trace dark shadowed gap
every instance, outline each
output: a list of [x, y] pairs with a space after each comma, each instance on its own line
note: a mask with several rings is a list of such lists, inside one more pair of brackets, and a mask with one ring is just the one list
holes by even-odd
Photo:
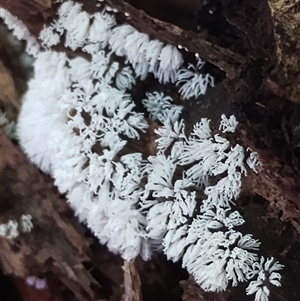
[[199, 10], [200, 2], [197, 0], [188, 0], [184, 1], [178, 0], [142, 0], [144, 1], [136, 0], [130, 0], [126, 2], [128, 2], [132, 5], [138, 9], [142, 10], [152, 17], [158, 19], [162, 21], [167, 22], [180, 27], [186, 30], [196, 30], [196, 15], [198, 8]]
[[2, 270], [0, 270], [0, 297], [1, 301], [22, 301], [22, 299], [19, 295], [17, 290], [11, 278], [12, 277], [7, 276], [3, 274]]

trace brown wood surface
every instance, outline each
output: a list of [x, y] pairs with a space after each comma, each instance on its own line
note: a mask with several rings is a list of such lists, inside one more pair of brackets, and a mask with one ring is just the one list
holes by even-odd
[[[216, 73], [216, 78], [226, 78], [205, 96], [200, 105], [194, 101], [186, 101], [187, 122], [191, 125], [202, 116], [217, 120], [222, 112], [235, 114], [240, 122], [238, 137], [232, 137], [245, 147], [257, 151], [263, 163], [263, 169], [259, 174], [251, 173], [244, 180], [243, 191], [237, 205], [247, 222], [246, 230], [262, 241], [262, 254], [278, 258], [286, 267], [283, 272], [283, 287], [278, 289], [271, 300], [292, 301], [300, 299], [300, 237], [300, 44], [300, 2], [296, 0], [288, 1], [271, 0], [235, 1], [231, 0], [207, 1], [216, 11], [208, 21], [204, 1], [200, 1], [195, 12], [190, 9], [192, 1], [186, 4], [180, 17], [177, 13], [181, 1], [157, 1], [173, 8], [168, 15], [158, 14], [149, 1], [142, 2], [115, 0], [106, 1], [123, 13], [128, 12], [130, 17], [127, 21], [138, 29], [166, 42], [186, 47], [190, 53], [197, 53], [210, 63], [211, 71]], [[200, 301], [214, 300], [252, 300], [253, 296], [245, 299], [242, 288], [234, 288], [223, 294], [205, 294], [184, 271], [159, 256], [151, 262], [143, 263], [138, 259], [134, 269], [99, 245], [84, 226], [79, 224], [62, 196], [58, 194], [50, 178], [41, 174], [9, 140], [1, 133], [0, 141], [1, 153], [0, 169], [1, 173], [1, 208], [0, 221], [18, 217], [25, 212], [32, 215], [34, 227], [32, 233], [22, 234], [17, 241], [11, 242], [1, 239], [1, 267], [5, 273], [24, 279], [32, 274], [47, 278], [53, 295], [64, 300], [120, 300], [123, 296], [125, 300], [137, 300], [143, 292], [143, 299], [168, 300]], [[57, 5], [48, 0], [3, 0], [1, 4], [25, 23], [33, 34], [37, 36], [43, 25], [52, 19]], [[84, 8], [91, 12], [95, 11], [96, 0], [84, 1]], [[152, 138], [147, 137], [150, 149]]]

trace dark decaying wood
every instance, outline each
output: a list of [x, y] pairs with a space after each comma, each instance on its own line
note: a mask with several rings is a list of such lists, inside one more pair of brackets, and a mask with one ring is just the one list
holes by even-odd
[[[206, 67], [217, 79], [218, 85], [199, 100], [184, 101], [186, 118], [189, 128], [201, 117], [209, 117], [216, 125], [221, 113], [235, 114], [240, 123], [237, 142], [259, 153], [264, 168], [257, 174], [250, 172], [244, 180], [243, 190], [237, 206], [247, 222], [242, 231], [253, 234], [262, 241], [262, 255], [274, 256], [286, 266], [283, 272], [283, 286], [274, 293], [271, 300], [291, 301], [300, 299], [300, 196], [300, 12], [300, 1], [269, 0], [237, 1], [227, 0], [211, 1], [197, 1], [197, 7], [193, 11], [194, 0], [188, 1], [183, 5], [178, 1], [137, 1], [107, 0], [107, 3], [119, 10], [119, 17], [154, 38], [188, 48], [187, 57], [193, 57], [192, 53], [196, 53], [209, 62]], [[92, 237], [83, 225], [79, 224], [62, 196], [57, 193], [51, 179], [38, 171], [1, 132], [1, 180], [0, 221], [6, 221], [10, 218], [18, 218], [22, 213], [32, 214], [34, 227], [31, 233], [21, 234], [16, 241], [1, 240], [1, 266], [5, 274], [15, 275], [17, 287], [22, 287], [18, 282], [32, 274], [46, 278], [54, 300], [139, 300], [182, 300], [186, 301], [229, 300], [252, 300], [254, 297], [245, 297], [243, 285], [221, 294], [204, 293], [178, 265], [171, 264], [159, 255], [152, 262], [144, 263], [138, 258], [134, 266], [111, 254]], [[52, 20], [57, 4], [49, 0], [4, 0], [1, 4], [25, 23], [33, 34], [37, 36], [43, 25]], [[93, 12], [97, 10], [95, 0], [82, 1], [86, 10]], [[169, 13], [157, 13], [163, 6], [172, 8]], [[129, 14], [130, 18], [124, 18], [124, 12]], [[70, 51], [60, 46], [60, 50]]]

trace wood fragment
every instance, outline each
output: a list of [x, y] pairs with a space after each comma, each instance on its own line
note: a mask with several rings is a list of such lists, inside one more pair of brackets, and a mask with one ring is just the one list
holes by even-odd
[[124, 261], [124, 264], [122, 268], [124, 272], [124, 294], [122, 300], [123, 301], [141, 301], [143, 300], [142, 296], [141, 287], [141, 283], [139, 275], [135, 267], [134, 262], [130, 261]]

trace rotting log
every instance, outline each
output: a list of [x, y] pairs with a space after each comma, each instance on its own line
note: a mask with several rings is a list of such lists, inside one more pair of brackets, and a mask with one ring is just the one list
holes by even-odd
[[[245, 148], [249, 147], [258, 153], [263, 163], [263, 170], [258, 174], [251, 173], [245, 180], [241, 200], [237, 205], [245, 212], [247, 224], [256, 223], [256, 230], [249, 227], [249, 231], [256, 234], [272, 255], [277, 256], [292, 271], [283, 276], [291, 280], [289, 285], [285, 286], [285, 294], [279, 293], [276, 300], [290, 300], [299, 295], [299, 289], [293, 286], [297, 278], [297, 268], [299, 272], [299, 240], [297, 235], [285, 221], [290, 222], [300, 234], [300, 83], [299, 74], [300, 64], [299, 45], [300, 37], [299, 20], [300, 6], [298, 1], [259, 1], [234, 1], [230, 0], [208, 1], [217, 7], [221, 7], [221, 13], [234, 37], [231, 45], [221, 32], [210, 34], [201, 19], [197, 27], [199, 32], [185, 30], [176, 25], [149, 16], [147, 12], [136, 8], [127, 1], [117, 0], [107, 0], [109, 4], [122, 12], [126, 12], [131, 16], [127, 21], [138, 29], [166, 42], [186, 47], [191, 53], [198, 53], [203, 58], [226, 73], [227, 77], [214, 92], [209, 93], [202, 100], [208, 102], [207, 116], [203, 107], [191, 102], [185, 102], [186, 111], [190, 111], [190, 123], [196, 122], [199, 117], [215, 117], [214, 98], [219, 106], [218, 112], [234, 113], [240, 122], [239, 130], [241, 134], [239, 141]], [[37, 35], [45, 22], [49, 22], [54, 15], [54, 7], [51, 1], [35, 1], [31, 0], [13, 1], [4, 0], [1, 4], [24, 22], [33, 34]], [[204, 293], [190, 280], [182, 284], [184, 291], [183, 300], [213, 300], [215, 296]], [[95, 1], [84, 1], [84, 8], [91, 12], [96, 10]], [[237, 300], [243, 298], [238, 290], [232, 290], [230, 299]], [[63, 280], [65, 286], [72, 290], [75, 284], [71, 280]], [[67, 275], [63, 268], [55, 269], [55, 273]], [[227, 294], [220, 294], [220, 300], [228, 300]], [[9, 265], [5, 269], [6, 273], [14, 272]], [[59, 228], [60, 219], [51, 221]], [[268, 220], [272, 220], [273, 226], [269, 229]], [[88, 294], [92, 294], [91, 289], [86, 288]], [[198, 297], [188, 297], [189, 293]], [[276, 245], [272, 240], [281, 242]], [[9, 179], [15, 179], [15, 173]], [[56, 191], [51, 185], [50, 191]], [[57, 257], [58, 262], [64, 257]], [[199, 12], [205, 10], [204, 5]], [[83, 297], [77, 292], [78, 298]], [[36, 264], [43, 264], [42, 260]], [[220, 102], [223, 96], [224, 103]], [[60, 200], [62, 207], [64, 202]], [[217, 23], [218, 19], [212, 21]]]

